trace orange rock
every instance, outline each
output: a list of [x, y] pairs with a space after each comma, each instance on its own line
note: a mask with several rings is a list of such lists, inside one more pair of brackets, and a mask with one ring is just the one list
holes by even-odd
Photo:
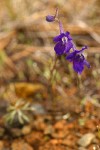
[[39, 132], [34, 131], [30, 134], [25, 136], [24, 138], [28, 143], [32, 145], [37, 141], [40, 143], [42, 138], [43, 138], [41, 133]]
[[31, 146], [22, 140], [16, 140], [12, 143], [11, 148], [13, 150], [26, 150], [24, 149], [29, 150], [34, 150]]
[[54, 128], [59, 130], [63, 129], [66, 124], [66, 120], [61, 120], [57, 122], [54, 126]]

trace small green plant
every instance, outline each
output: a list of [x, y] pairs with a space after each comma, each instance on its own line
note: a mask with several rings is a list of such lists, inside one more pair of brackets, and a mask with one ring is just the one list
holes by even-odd
[[27, 114], [28, 111], [32, 111], [35, 109], [31, 107], [29, 102], [26, 103], [21, 99], [19, 100], [14, 104], [12, 106], [12, 104], [8, 107], [7, 112], [7, 113], [4, 117], [6, 122], [10, 124], [12, 124], [14, 121], [15, 120], [17, 119], [19, 123], [24, 124], [25, 122], [29, 122], [29, 118]]

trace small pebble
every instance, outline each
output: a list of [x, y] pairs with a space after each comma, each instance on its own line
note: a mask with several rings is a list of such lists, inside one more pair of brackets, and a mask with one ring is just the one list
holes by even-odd
[[22, 134], [25, 135], [29, 134], [31, 131], [31, 127], [29, 126], [24, 126], [22, 129]]
[[20, 140], [21, 141], [14, 141], [11, 145], [11, 150], [34, 150], [30, 145], [25, 142]]
[[91, 144], [92, 141], [95, 137], [95, 135], [91, 133], [88, 133], [84, 135], [79, 139], [78, 144], [83, 147], [87, 147], [90, 143]]

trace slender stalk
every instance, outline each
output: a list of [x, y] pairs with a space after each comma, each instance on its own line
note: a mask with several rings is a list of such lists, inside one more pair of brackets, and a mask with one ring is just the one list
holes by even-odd
[[50, 75], [49, 82], [51, 82], [53, 77], [53, 73], [56, 68], [57, 61], [58, 59], [56, 58], [58, 58], [55, 53], [55, 58], [53, 66], [50, 71]]

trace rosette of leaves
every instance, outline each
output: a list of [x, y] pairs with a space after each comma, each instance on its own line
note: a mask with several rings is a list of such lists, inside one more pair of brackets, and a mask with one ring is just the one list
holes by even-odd
[[21, 99], [19, 100], [14, 104], [12, 106], [12, 104], [8, 107], [7, 112], [7, 113], [4, 117], [6, 122], [10, 124], [15, 123], [13, 122], [17, 121], [21, 124], [24, 124], [25, 122], [29, 122], [30, 120], [28, 116], [28, 112], [31, 111], [35, 110], [33, 109], [35, 108], [31, 107], [29, 102], [26, 103]]

